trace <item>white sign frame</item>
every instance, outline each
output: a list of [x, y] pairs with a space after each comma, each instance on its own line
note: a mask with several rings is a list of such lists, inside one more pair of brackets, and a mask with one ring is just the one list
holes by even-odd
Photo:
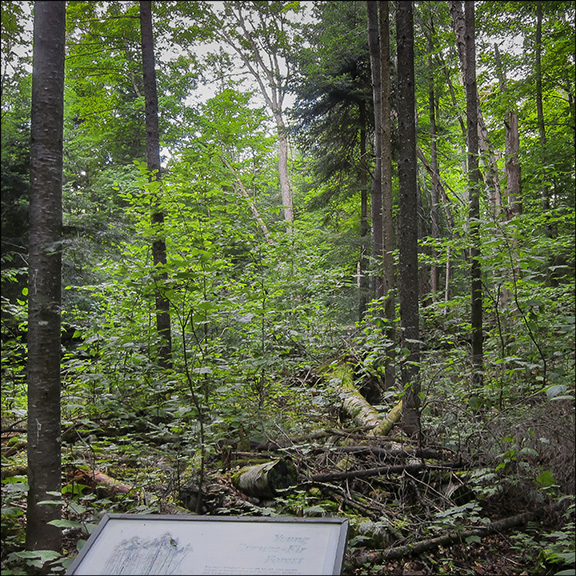
[[348, 532], [348, 521], [340, 518], [238, 517], [182, 516], [107, 514], [102, 520], [69, 567], [66, 575], [156, 575], [301, 575], [308, 576], [341, 574]]

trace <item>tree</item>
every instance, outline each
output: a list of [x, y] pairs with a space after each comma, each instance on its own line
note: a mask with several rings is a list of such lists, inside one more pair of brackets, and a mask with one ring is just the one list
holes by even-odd
[[[381, 1], [377, 2], [367, 1], [368, 33], [371, 61], [374, 105], [374, 145], [375, 163], [371, 196], [373, 241], [373, 257], [376, 262], [376, 297], [384, 299], [384, 315], [388, 323], [383, 335], [392, 343], [393, 339], [392, 326], [395, 320], [395, 302], [394, 293], [395, 281], [393, 255], [394, 245], [394, 227], [393, 218], [391, 150], [392, 146], [390, 112], [390, 69], [389, 46], [389, 2]], [[394, 386], [394, 373], [390, 359], [386, 359], [384, 388], [389, 389]]]
[[500, 89], [503, 97], [506, 102], [506, 110], [504, 120], [506, 130], [505, 147], [505, 165], [507, 177], [507, 185], [506, 189], [507, 201], [504, 207], [507, 218], [511, 218], [515, 215], [521, 213], [521, 168], [519, 160], [519, 150], [520, 146], [519, 131], [519, 120], [515, 105], [512, 104], [507, 85], [506, 73], [500, 55], [498, 44], [494, 43], [496, 65], [500, 83]]
[[381, 54], [379, 32], [378, 2], [367, 0], [368, 28], [368, 39], [370, 54], [374, 108], [374, 150], [375, 162], [372, 180], [371, 207], [372, 221], [372, 255], [376, 263], [375, 281], [376, 287], [376, 296], [379, 298], [383, 296], [382, 264], [383, 252], [383, 218], [382, 207], [383, 197], [382, 174], [382, 99]]
[[398, 162], [399, 186], [399, 218], [398, 231], [399, 257], [398, 288], [403, 346], [407, 351], [408, 356], [402, 368], [402, 380], [405, 390], [403, 401], [402, 426], [409, 435], [419, 434], [420, 430], [419, 400], [420, 386], [419, 382], [420, 338], [419, 330], [418, 219], [417, 163], [416, 146], [414, 59], [413, 3], [409, 1], [398, 1], [396, 16], [398, 76], [398, 129], [401, 136], [399, 143]]
[[[392, 143], [390, 90], [390, 80], [391, 74], [389, 38], [390, 34], [389, 13], [389, 1], [381, 0], [379, 4], [379, 26], [381, 57], [382, 107], [381, 120], [382, 163], [381, 170], [383, 234], [382, 291], [384, 298], [384, 314], [388, 322], [388, 326], [384, 334], [392, 344], [395, 339], [395, 333], [394, 324], [396, 320], [395, 292], [396, 284], [394, 265], [394, 250], [395, 244], [393, 206], [392, 167]], [[388, 358], [385, 365], [385, 389], [392, 389], [395, 383], [395, 373], [392, 360]]]
[[152, 248], [154, 265], [157, 269], [156, 280], [156, 326], [161, 343], [158, 351], [160, 363], [163, 367], [170, 367], [172, 350], [171, 337], [170, 310], [169, 302], [163, 291], [163, 286], [168, 278], [165, 268], [167, 263], [166, 244], [164, 237], [164, 213], [160, 200], [162, 194], [161, 181], [161, 170], [158, 116], [158, 102], [155, 67], [151, 5], [150, 1], [140, 0], [140, 17], [142, 40], [142, 51], [146, 117], [146, 149], [147, 167], [150, 174], [150, 181], [159, 184], [153, 188], [152, 211], [151, 217], [154, 236]]
[[56, 504], [40, 504], [44, 501], [55, 499], [51, 492], [61, 493], [60, 414], [60, 356], [61, 300], [62, 166], [63, 112], [64, 106], [65, 18], [65, 1], [36, 1], [34, 7], [34, 48], [31, 130], [30, 197], [28, 351], [28, 490], [26, 546], [30, 549], [60, 549], [62, 541], [61, 529], [49, 523], [60, 518], [60, 507]]
[[470, 252], [471, 268], [471, 315], [472, 337], [472, 361], [474, 369], [473, 381], [477, 385], [482, 385], [483, 376], [483, 317], [482, 274], [480, 259], [480, 182], [481, 178], [478, 163], [478, 113], [479, 107], [477, 99], [475, 33], [474, 2], [469, 1], [465, 3], [465, 82], [467, 109], [468, 176], [469, 182], [469, 230], [471, 246]]
[[[368, 210], [369, 173], [371, 165], [368, 135], [373, 125], [371, 74], [366, 36], [366, 4], [357, 2], [318, 3], [313, 9], [314, 22], [306, 25], [302, 31], [310, 44], [291, 56], [296, 67], [291, 90], [297, 97], [292, 113], [295, 123], [296, 140], [306, 159], [306, 173], [311, 175], [313, 182], [322, 182], [317, 192], [304, 207], [308, 210], [321, 209], [329, 215], [324, 218], [330, 221], [330, 213], [339, 212], [341, 206], [347, 201], [355, 214], [359, 203], [359, 233], [360, 253], [354, 270], [357, 274], [357, 284], [359, 289], [358, 318], [363, 319], [369, 297], [374, 296], [368, 288], [370, 245]], [[358, 231], [354, 230], [349, 244], [358, 245]]]
[[256, 80], [257, 84], [276, 125], [279, 151], [278, 166], [281, 196], [284, 210], [284, 218], [290, 228], [294, 219], [293, 204], [288, 165], [289, 150], [288, 131], [285, 121], [284, 101], [287, 91], [287, 85], [291, 75], [289, 55], [291, 49], [288, 30], [290, 25], [287, 15], [294, 7], [296, 3], [288, 2], [224, 2], [224, 18], [213, 15], [212, 22], [216, 35], [226, 42], [238, 55], [251, 76]]
[[[476, 101], [478, 108], [475, 114], [477, 126], [479, 131], [478, 140], [478, 144], [482, 152], [482, 157], [486, 167], [486, 180], [487, 186], [490, 196], [490, 204], [496, 215], [502, 206], [501, 193], [496, 159], [493, 150], [493, 146], [491, 141], [485, 124], [479, 99], [476, 95]], [[456, 34], [456, 40], [462, 77], [466, 84], [465, 78], [467, 74], [466, 29], [465, 16], [462, 10], [462, 4], [460, 0], [449, 0], [449, 6], [454, 30]]]

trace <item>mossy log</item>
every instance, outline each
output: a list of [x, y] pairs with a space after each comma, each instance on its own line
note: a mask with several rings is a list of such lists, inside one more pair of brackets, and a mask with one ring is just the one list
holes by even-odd
[[297, 484], [297, 472], [295, 467], [291, 460], [287, 459], [279, 459], [254, 466], [245, 467], [241, 469], [232, 476], [232, 481], [235, 487], [247, 495], [261, 499], [267, 499], [274, 498], [278, 490], [284, 489]]
[[6, 478], [17, 476], [22, 476], [27, 475], [27, 465], [13, 465], [9, 466], [1, 468], [1, 479], [3, 480]]
[[339, 365], [330, 374], [329, 382], [340, 392], [343, 399], [343, 409], [358, 425], [371, 428], [367, 434], [375, 436], [387, 435], [395, 424], [400, 420], [402, 413], [402, 400], [386, 415], [381, 414], [372, 407], [354, 385], [352, 372], [349, 367]]

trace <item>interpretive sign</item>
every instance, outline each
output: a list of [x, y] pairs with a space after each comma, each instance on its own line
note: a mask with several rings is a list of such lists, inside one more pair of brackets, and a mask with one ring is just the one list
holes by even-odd
[[105, 516], [69, 568], [68, 575], [304, 575], [333, 575], [341, 573], [348, 529], [348, 520], [332, 518], [244, 517], [168, 516], [111, 514]]

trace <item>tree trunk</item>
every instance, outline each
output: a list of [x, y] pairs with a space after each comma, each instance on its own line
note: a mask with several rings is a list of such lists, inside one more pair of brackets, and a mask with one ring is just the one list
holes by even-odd
[[[286, 91], [286, 84], [282, 80], [284, 75], [281, 64], [281, 56], [279, 48], [272, 43], [267, 65], [256, 38], [257, 30], [252, 19], [247, 23], [243, 12], [250, 3], [238, 2], [226, 3], [225, 12], [226, 16], [236, 29], [232, 32], [228, 29], [221, 29], [221, 33], [225, 42], [236, 51], [248, 71], [256, 81], [275, 122], [278, 136], [279, 158], [278, 163], [280, 188], [285, 220], [288, 224], [288, 230], [292, 231], [292, 223], [294, 219], [292, 191], [290, 185], [288, 165], [288, 153], [289, 149], [288, 132], [284, 122], [283, 102]], [[259, 22], [266, 29], [264, 21], [267, 16], [260, 12], [257, 3], [251, 3], [253, 10], [249, 15]], [[290, 63], [285, 60], [284, 65], [289, 70]], [[267, 40], [279, 40], [273, 36]]]
[[398, 167], [399, 177], [399, 247], [399, 297], [403, 347], [409, 350], [409, 355], [402, 368], [402, 381], [404, 389], [402, 424], [406, 433], [410, 435], [420, 434], [419, 397], [420, 388], [418, 363], [420, 359], [419, 338], [418, 264], [417, 209], [418, 205], [414, 68], [413, 6], [411, 1], [400, 1], [397, 8], [396, 19], [398, 62], [398, 125], [400, 134]]
[[[507, 109], [504, 120], [506, 132], [505, 143], [505, 163], [507, 178], [507, 200], [505, 209], [507, 220], [521, 213], [521, 167], [519, 161], [519, 137], [518, 116], [512, 105], [508, 102]], [[496, 66], [498, 71], [501, 92], [504, 97], [508, 98], [507, 84], [505, 72], [501, 60], [497, 43], [494, 44]]]
[[289, 146], [287, 130], [283, 120], [282, 115], [279, 113], [275, 115], [276, 120], [278, 137], [279, 157], [278, 164], [281, 195], [285, 220], [289, 226], [289, 230], [291, 230], [291, 225], [294, 220], [292, 191], [290, 185], [288, 169], [288, 158]]
[[[431, 173], [431, 205], [430, 209], [431, 231], [432, 238], [436, 239], [440, 237], [439, 217], [438, 210], [440, 181], [439, 183], [439, 171], [437, 157], [437, 138], [436, 115], [436, 99], [434, 87], [434, 69], [432, 55], [434, 48], [433, 41], [434, 25], [432, 17], [430, 15], [430, 35], [428, 38], [428, 46], [429, 54], [428, 58], [429, 76], [429, 108], [430, 130], [430, 155], [432, 172]], [[436, 303], [439, 280], [439, 269], [434, 263], [430, 269], [430, 285], [432, 296], [432, 301]], [[433, 247], [431, 256], [434, 261], [437, 256], [437, 252]]]
[[[140, 0], [140, 16], [146, 120], [146, 149], [147, 165], [151, 181], [161, 182], [161, 168], [158, 117], [158, 103], [154, 53], [151, 2]], [[166, 270], [167, 258], [164, 234], [164, 213], [160, 200], [162, 192], [161, 186], [153, 197], [151, 220], [155, 238], [152, 246], [154, 267], [158, 270], [155, 275], [156, 287], [156, 325], [160, 343], [158, 352], [159, 364], [165, 368], [170, 368], [172, 364], [171, 356], [172, 352], [170, 308], [169, 302], [164, 293], [164, 286], [168, 278]]]
[[247, 495], [261, 499], [270, 499], [277, 495], [278, 490], [281, 490], [297, 484], [297, 472], [293, 463], [288, 459], [280, 459], [258, 465], [246, 467], [241, 469], [232, 476], [232, 481], [235, 487]]
[[[389, 17], [389, 2], [385, 0], [379, 0], [379, 22], [381, 57], [381, 84], [382, 88], [381, 103], [382, 107], [381, 120], [381, 138], [382, 160], [381, 173], [382, 193], [383, 231], [383, 277], [382, 281], [384, 301], [384, 315], [390, 325], [384, 330], [384, 337], [393, 343], [396, 338], [394, 324], [396, 319], [395, 292], [396, 283], [394, 269], [394, 233], [391, 149], [392, 145], [390, 112], [390, 76]], [[387, 391], [395, 387], [394, 350], [390, 346], [385, 363], [384, 385]]]
[[368, 26], [368, 41], [369, 45], [372, 80], [374, 111], [374, 150], [375, 162], [372, 182], [371, 201], [372, 231], [372, 255], [375, 265], [374, 278], [376, 297], [380, 299], [383, 295], [382, 268], [383, 242], [382, 197], [382, 90], [381, 67], [381, 57], [378, 27], [378, 2], [367, 0]]
[[[541, 156], [540, 160], [542, 165], [546, 165], [547, 161], [546, 154], [546, 148], [547, 140], [543, 108], [542, 71], [541, 52], [542, 54], [542, 21], [543, 17], [542, 8], [542, 1], [536, 1], [537, 14], [537, 18], [535, 48], [535, 54], [536, 98], [538, 127], [540, 142], [540, 152]], [[541, 199], [543, 212], [546, 218], [550, 209], [550, 192], [543, 175], [541, 186]], [[553, 229], [548, 223], [546, 226], [546, 234], [548, 238], [553, 238]]]
[[507, 215], [509, 218], [522, 213], [521, 186], [521, 166], [519, 160], [519, 135], [518, 114], [512, 110], [507, 114], [506, 137], [506, 143], [505, 147], [506, 159], [507, 185], [507, 193], [508, 197], [507, 208]]
[[474, 1], [467, 1], [465, 5], [465, 42], [466, 66], [465, 83], [467, 107], [468, 159], [469, 199], [469, 229], [471, 245], [470, 255], [471, 261], [471, 315], [472, 337], [472, 360], [474, 372], [473, 381], [476, 386], [481, 386], [483, 379], [483, 317], [482, 302], [483, 298], [480, 257], [480, 207], [479, 203], [480, 193], [480, 175], [478, 165], [478, 110], [476, 77], [475, 30]]
[[366, 141], [366, 128], [367, 124], [366, 105], [364, 101], [360, 101], [358, 105], [359, 109], [360, 135], [360, 172], [359, 176], [361, 191], [360, 241], [361, 242], [360, 255], [358, 266], [359, 309], [359, 322], [363, 319], [367, 304], [367, 282], [366, 273], [367, 271], [369, 230], [368, 217], [368, 196], [367, 192], [368, 180], [367, 148]]
[[[502, 200], [498, 173], [497, 160], [492, 152], [492, 145], [484, 122], [479, 100], [476, 94], [476, 101], [477, 109], [475, 113], [478, 136], [478, 146], [482, 153], [483, 159], [486, 169], [486, 182], [489, 195], [490, 204], [497, 215], [502, 206]], [[449, 0], [449, 7], [453, 26], [456, 36], [456, 43], [459, 55], [459, 60], [464, 84], [467, 73], [466, 38], [466, 29], [465, 18], [460, 0]]]
[[40, 504], [41, 501], [58, 499], [47, 492], [61, 493], [61, 415], [60, 370], [61, 348], [60, 340], [61, 322], [61, 264], [63, 137], [65, 31], [66, 9], [64, 1], [37, 1], [34, 6], [33, 75], [31, 123], [29, 269], [28, 358], [27, 367], [28, 389], [28, 495], [27, 504], [26, 547], [32, 550], [49, 549], [60, 550], [62, 543], [62, 531], [48, 522], [61, 518], [61, 510], [59, 505]]

